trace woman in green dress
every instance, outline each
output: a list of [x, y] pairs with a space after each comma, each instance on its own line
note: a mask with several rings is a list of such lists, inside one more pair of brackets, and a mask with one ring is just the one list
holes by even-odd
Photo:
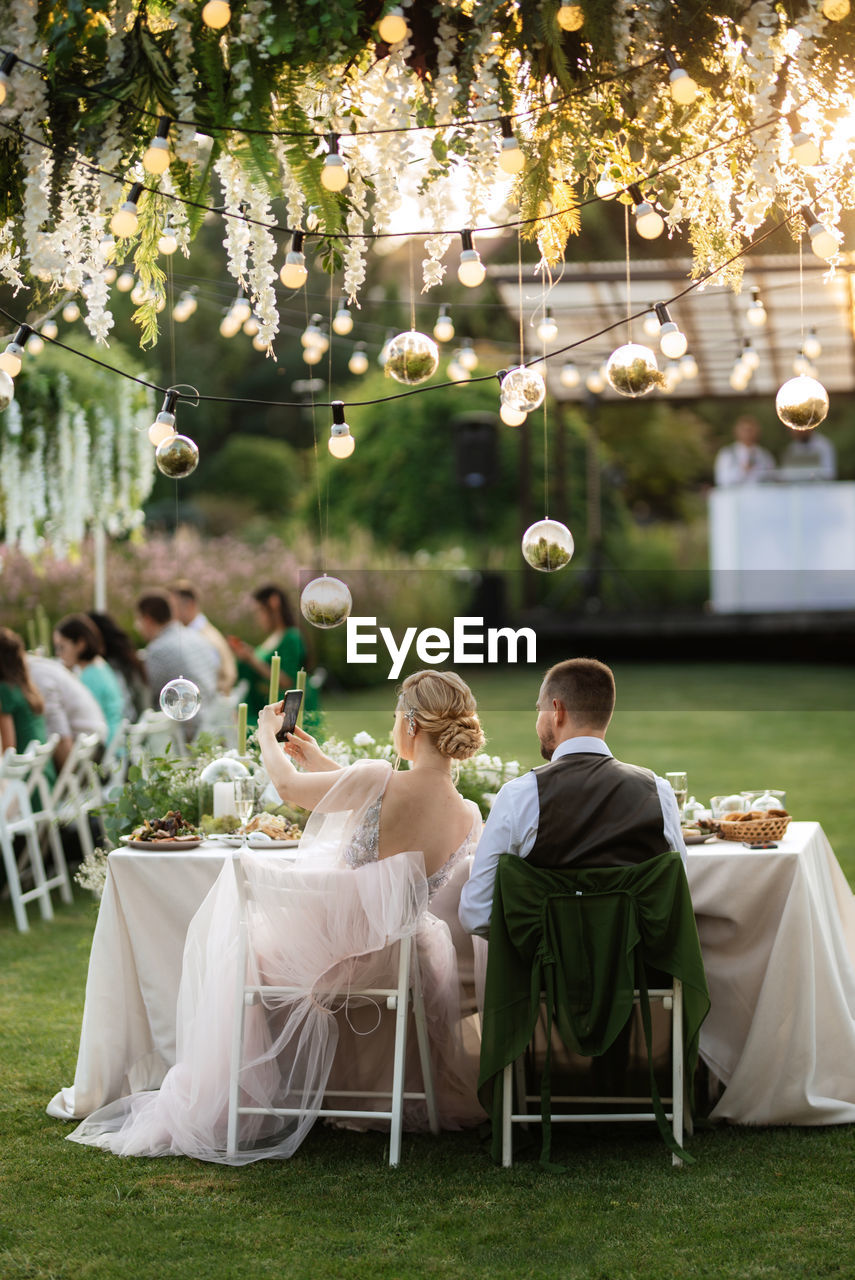
[[31, 741], [47, 742], [47, 735], [44, 717], [44, 701], [29, 672], [24, 644], [20, 637], [8, 628], [0, 627], [0, 751], [10, 749], [23, 752]]
[[[278, 586], [266, 585], [253, 592], [253, 599], [259, 622], [266, 635], [260, 644], [254, 647], [234, 636], [226, 637], [237, 659], [238, 680], [245, 679], [249, 686], [246, 696], [248, 725], [256, 725], [260, 708], [270, 703], [269, 690], [272, 656], [278, 652], [280, 659], [280, 691], [296, 687], [297, 672], [307, 664], [307, 650], [287, 597]], [[311, 723], [318, 704], [317, 691], [311, 684], [307, 684], [303, 708]]]

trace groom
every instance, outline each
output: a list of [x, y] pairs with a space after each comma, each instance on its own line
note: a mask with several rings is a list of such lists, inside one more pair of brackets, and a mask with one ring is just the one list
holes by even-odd
[[595, 659], [579, 658], [558, 663], [545, 674], [537, 702], [536, 730], [546, 764], [506, 784], [498, 793], [477, 848], [471, 875], [461, 894], [459, 915], [467, 932], [488, 936], [497, 862], [504, 852], [527, 858], [532, 865], [545, 868], [622, 866], [639, 863], [673, 849], [686, 856], [677, 804], [670, 785], [651, 771], [615, 760], [604, 740], [615, 704], [614, 676], [610, 668]]

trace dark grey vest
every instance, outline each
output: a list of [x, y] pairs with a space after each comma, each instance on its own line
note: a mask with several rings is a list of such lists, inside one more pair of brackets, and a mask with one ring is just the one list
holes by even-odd
[[635, 865], [669, 850], [663, 827], [663, 818], [654, 773], [597, 753], [571, 753], [534, 770], [538, 789], [540, 812], [537, 837], [527, 860], [533, 865], [548, 868], [576, 866], [603, 867]]

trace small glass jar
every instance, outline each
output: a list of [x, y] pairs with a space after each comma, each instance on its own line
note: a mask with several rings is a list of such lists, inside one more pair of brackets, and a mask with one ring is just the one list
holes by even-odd
[[233, 756], [224, 756], [213, 760], [200, 772], [198, 785], [199, 801], [199, 820], [206, 816], [211, 817], [220, 817], [230, 814], [235, 815], [233, 781], [238, 778], [250, 776], [250, 771], [241, 760]]

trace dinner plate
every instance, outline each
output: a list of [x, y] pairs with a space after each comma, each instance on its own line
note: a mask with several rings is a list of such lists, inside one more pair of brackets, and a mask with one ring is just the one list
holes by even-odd
[[702, 832], [696, 835], [683, 834], [684, 843], [688, 846], [703, 844], [717, 837], [712, 833], [706, 833]]
[[[258, 832], [252, 832], [247, 838], [247, 842], [250, 848], [261, 849], [273, 849], [296, 848], [299, 844], [299, 840], [278, 840], [267, 837]], [[209, 836], [210, 840], [226, 844], [231, 847], [240, 847], [243, 842], [241, 835], [220, 833]]]
[[157, 851], [176, 851], [195, 848], [201, 845], [203, 837], [195, 836], [177, 837], [149, 840], [136, 840], [129, 836], [124, 836], [120, 838], [127, 847], [135, 849]]

